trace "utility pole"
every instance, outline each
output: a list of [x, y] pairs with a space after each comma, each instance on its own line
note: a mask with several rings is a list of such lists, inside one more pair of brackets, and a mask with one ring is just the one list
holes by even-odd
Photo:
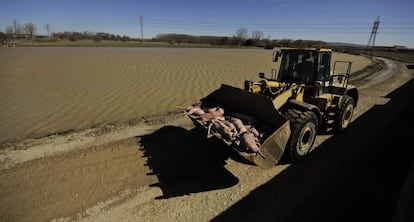
[[143, 17], [141, 13], [140, 18], [140, 24], [141, 38], [141, 44], [144, 45], [143, 30]]
[[373, 26], [369, 40], [367, 46], [367, 50], [371, 50], [370, 51], [371, 58], [373, 55], [373, 50], [375, 46], [375, 41], [378, 28], [378, 27], [380, 23], [379, 16], [378, 16], [375, 21], [373, 25]]

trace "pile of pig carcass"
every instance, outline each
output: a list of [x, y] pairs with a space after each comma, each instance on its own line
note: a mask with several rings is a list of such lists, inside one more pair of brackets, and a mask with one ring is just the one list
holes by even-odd
[[218, 107], [211, 107], [203, 106], [201, 102], [198, 102], [185, 109], [184, 113], [195, 119], [205, 127], [208, 128], [208, 137], [214, 133], [220, 134], [222, 138], [235, 144], [240, 151], [257, 153], [262, 156], [263, 156], [260, 150], [260, 142], [263, 136], [253, 125], [256, 122], [254, 118], [243, 114], [238, 114], [236, 113], [231, 116], [222, 108]]

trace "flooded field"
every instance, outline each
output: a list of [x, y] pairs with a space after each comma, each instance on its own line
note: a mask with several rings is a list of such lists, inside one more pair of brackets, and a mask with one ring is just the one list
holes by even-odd
[[[38, 136], [64, 131], [82, 129], [104, 123], [164, 114], [196, 101], [224, 83], [242, 88], [244, 79], [257, 80], [257, 73], [262, 72], [269, 74], [271, 69], [277, 67], [271, 61], [272, 51], [260, 49], [183, 49], [161, 48], [80, 48], [38, 47], [40, 48], [0, 48], [0, 141]], [[368, 59], [358, 56], [334, 53], [333, 60], [353, 60], [353, 72], [361, 69], [371, 63]]]

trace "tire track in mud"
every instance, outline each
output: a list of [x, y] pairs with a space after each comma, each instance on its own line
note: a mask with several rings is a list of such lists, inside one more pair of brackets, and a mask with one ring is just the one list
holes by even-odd
[[[134, 191], [157, 181], [155, 176], [146, 175], [151, 171], [145, 165], [145, 161], [142, 157], [143, 153], [138, 149], [136, 137], [113, 142], [83, 150], [31, 161], [19, 165], [11, 169], [0, 171], [0, 206], [0, 217], [9, 221], [43, 221], [61, 217], [66, 217], [84, 211], [101, 201], [110, 199], [123, 193], [123, 198], [134, 195]], [[129, 193], [125, 194], [128, 189]]]
[[375, 59], [377, 59], [381, 61], [384, 65], [385, 67], [381, 70], [380, 71], [367, 76], [363, 76], [365, 77], [356, 81], [358, 85], [358, 89], [361, 90], [365, 89], [385, 81], [390, 78], [397, 72], [398, 66], [396, 63], [389, 59], [379, 57]]

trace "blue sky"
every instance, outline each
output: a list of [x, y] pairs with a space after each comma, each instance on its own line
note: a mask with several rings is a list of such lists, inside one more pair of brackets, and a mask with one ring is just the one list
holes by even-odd
[[284, 38], [322, 40], [332, 42], [346, 42], [366, 45], [368, 41], [373, 22], [379, 16], [381, 21], [376, 39], [376, 45], [403, 45], [414, 49], [414, 0], [349, 0], [345, 1], [335, 0], [223, 0], [121, 0], [117, 1], [101, 0], [2, 0], [0, 11], [0, 30], [4, 32], [14, 19], [21, 24], [32, 23], [36, 26], [38, 34], [46, 34], [45, 25], [50, 24], [53, 32], [74, 31], [86, 31], [105, 32], [134, 37], [140, 37], [140, 15], [143, 16], [144, 38], [151, 38], [164, 33], [178, 33], [198, 35], [233, 36], [238, 27], [246, 27], [250, 31], [262, 31], [266, 37], [273, 39], [280, 39]]

